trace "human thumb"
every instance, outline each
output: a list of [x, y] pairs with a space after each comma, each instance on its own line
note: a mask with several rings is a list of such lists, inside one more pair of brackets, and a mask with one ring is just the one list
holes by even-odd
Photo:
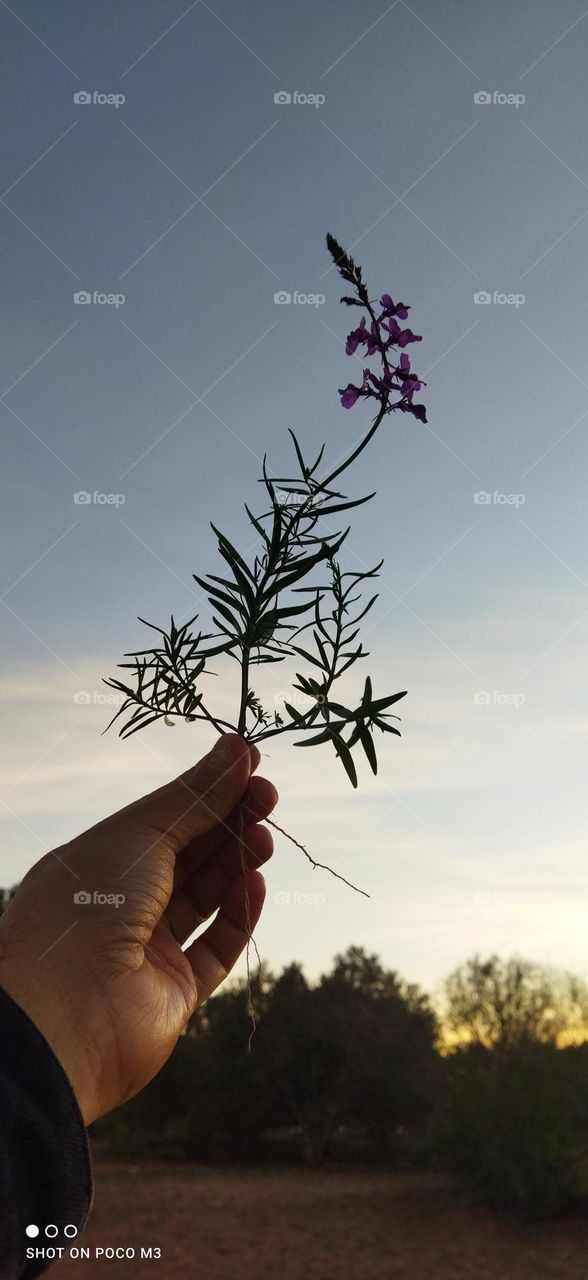
[[167, 843], [176, 852], [192, 840], [210, 830], [230, 814], [244, 794], [253, 766], [249, 745], [239, 736], [231, 733], [221, 736], [211, 751], [194, 766], [166, 785], [135, 802], [116, 816], [148, 828], [155, 835], [165, 836]]

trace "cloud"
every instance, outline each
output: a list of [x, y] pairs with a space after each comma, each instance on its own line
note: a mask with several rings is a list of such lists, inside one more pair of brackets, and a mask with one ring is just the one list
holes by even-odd
[[[314, 872], [299, 850], [276, 835], [277, 853], [267, 870], [270, 899], [260, 932], [260, 948], [274, 965], [299, 957], [316, 970], [352, 941], [381, 952], [386, 962], [420, 981], [432, 982], [474, 950], [518, 950], [580, 970], [586, 969], [585, 868], [584, 714], [578, 712], [571, 678], [548, 713], [540, 678], [522, 708], [497, 703], [475, 705], [471, 677], [455, 678], [454, 661], [441, 651], [426, 654], [424, 645], [410, 650], [413, 692], [402, 703], [402, 738], [380, 737], [380, 768], [376, 778], [359, 758], [360, 787], [353, 792], [337, 758], [327, 749], [299, 750], [282, 738], [263, 743], [261, 771], [274, 779], [281, 796], [275, 819], [305, 845], [314, 858], [329, 865], [372, 894], [367, 902], [323, 872]], [[5, 883], [15, 882], [43, 850], [56, 845], [186, 768], [210, 747], [213, 737], [202, 724], [155, 725], [123, 743], [114, 732], [101, 736], [112, 709], [99, 700], [104, 691], [96, 673], [109, 671], [108, 659], [87, 653], [77, 665], [79, 682], [51, 662], [18, 669], [8, 688], [3, 680], [5, 749], [0, 770], [2, 845], [0, 875]], [[306, 894], [326, 894], [321, 910], [278, 913], [271, 895], [291, 886]], [[368, 661], [376, 690], [386, 692], [403, 686], [381, 658]], [[232, 685], [218, 679], [214, 687], [216, 701], [228, 715], [234, 696]], [[488, 636], [506, 668], [513, 656], [500, 651], [500, 627]], [[527, 625], [513, 628], [516, 651], [528, 643]], [[265, 671], [265, 693], [271, 707], [274, 689]], [[92, 694], [90, 703], [73, 702], [80, 689]], [[364, 678], [348, 682], [354, 697]], [[280, 691], [288, 684], [282, 667], [278, 677]]]

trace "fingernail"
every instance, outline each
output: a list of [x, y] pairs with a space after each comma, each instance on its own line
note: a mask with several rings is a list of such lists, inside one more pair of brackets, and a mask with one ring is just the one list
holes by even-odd
[[209, 755], [209, 759], [216, 765], [228, 768], [235, 762], [235, 753], [233, 743], [225, 734], [217, 740]]

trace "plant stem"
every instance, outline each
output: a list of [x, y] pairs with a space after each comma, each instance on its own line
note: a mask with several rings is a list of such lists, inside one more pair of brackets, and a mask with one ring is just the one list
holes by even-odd
[[359, 457], [373, 437], [387, 411], [388, 405], [389, 393], [386, 393], [386, 398], [374, 420], [370, 429], [349, 457], [332, 472], [321, 482], [323, 487], [327, 487]]
[[211, 723], [221, 736], [225, 732], [232, 732], [232, 727], [228, 721], [220, 721], [210, 713], [207, 710], [201, 702], [200, 706], [203, 712], [203, 716], [195, 716], [194, 719], [204, 719]]
[[245, 734], [246, 725], [247, 703], [247, 699], [249, 687], [249, 661], [250, 651], [248, 647], [243, 649], [241, 669], [241, 692], [239, 716], [237, 733], [242, 736]]

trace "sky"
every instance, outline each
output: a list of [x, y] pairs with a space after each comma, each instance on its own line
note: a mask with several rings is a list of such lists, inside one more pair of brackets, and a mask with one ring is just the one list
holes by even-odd
[[[201, 725], [154, 726], [126, 742], [102, 733], [111, 712], [102, 678], [146, 638], [137, 616], [162, 624], [207, 608], [190, 575], [218, 571], [211, 519], [244, 548], [252, 547], [242, 503], [256, 504], [262, 455], [278, 474], [289, 458], [288, 427], [310, 451], [324, 441], [334, 461], [362, 435], [369, 421], [365, 404], [345, 412], [336, 391], [361, 369], [343, 350], [350, 319], [323, 240], [328, 230], [361, 262], [373, 297], [387, 291], [411, 305], [410, 324], [424, 339], [410, 354], [426, 384], [427, 426], [400, 414], [388, 420], [349, 478], [355, 494], [378, 488], [374, 502], [354, 513], [343, 567], [364, 569], [383, 557], [379, 601], [366, 622], [367, 670], [381, 693], [403, 690], [401, 738], [382, 739], [378, 777], [363, 768], [356, 793], [326, 747], [304, 754], [281, 742], [268, 744], [262, 767], [281, 792], [276, 821], [371, 896], [359, 897], [280, 840], [267, 871], [268, 901], [257, 935], [261, 953], [274, 970], [296, 959], [314, 976], [352, 942], [377, 952], [388, 966], [431, 989], [473, 952], [523, 955], [588, 975], [587, 842], [588, 647], [586, 269], [588, 194], [585, 139], [588, 14], [580, 1], [414, 0], [314, 3], [154, 0], [0, 2], [2, 344], [0, 358], [2, 436], [0, 884], [11, 885], [46, 851], [190, 765], [213, 744]], [[282, 695], [288, 672], [277, 666], [263, 677], [269, 706]], [[219, 681], [218, 706], [235, 706], [233, 667]]]

